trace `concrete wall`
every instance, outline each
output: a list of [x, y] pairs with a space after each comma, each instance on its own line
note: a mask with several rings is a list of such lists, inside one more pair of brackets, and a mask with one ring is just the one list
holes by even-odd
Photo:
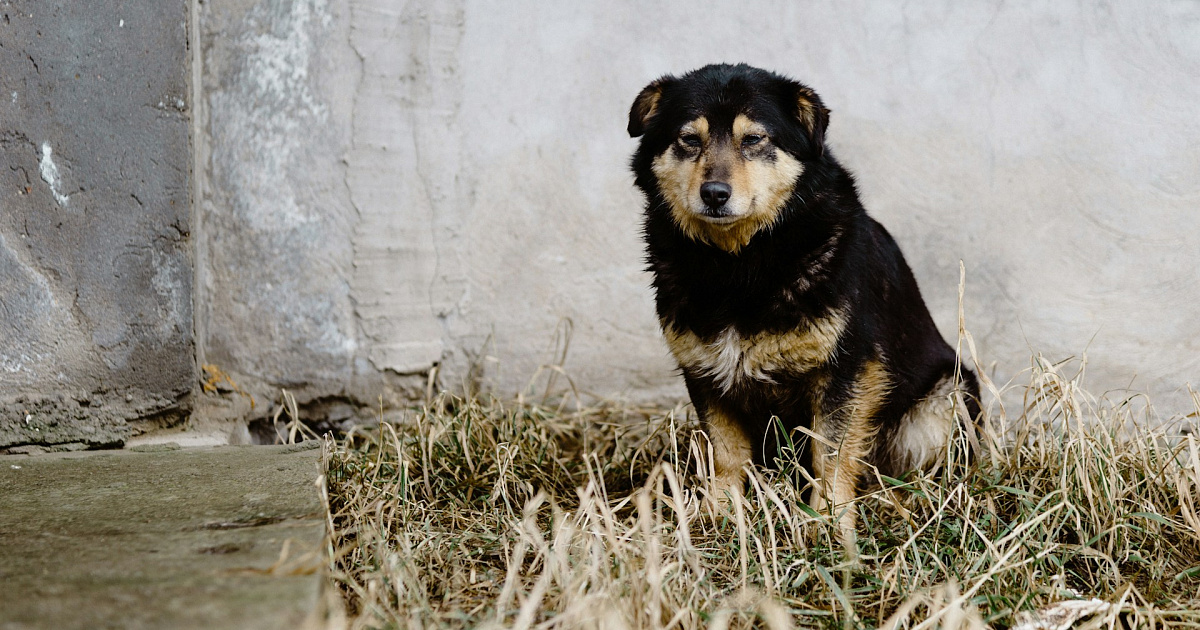
[[487, 385], [507, 395], [524, 389], [541, 365], [561, 363], [580, 391], [659, 402], [684, 395], [654, 322], [639, 238], [641, 204], [625, 165], [635, 143], [623, 133], [630, 101], [649, 79], [716, 61], [744, 61], [790, 74], [813, 85], [834, 111], [828, 141], [859, 178], [865, 203], [903, 245], [942, 330], [954, 333], [959, 258], [968, 266], [967, 321], [1002, 383], [1027, 365], [1032, 351], [1057, 360], [1087, 351], [1096, 388], [1148, 389], [1166, 412], [1190, 409], [1184, 386], [1200, 368], [1200, 228], [1193, 216], [1200, 199], [1200, 4], [1183, 2], [1154, 5], [1056, 2], [1034, 9], [989, 3], [758, 2], [647, 7], [636, 3], [432, 2], [373, 0], [181, 0], [142, 6], [0, 1], [0, 447], [32, 443], [113, 444], [147, 425], [169, 423], [188, 414], [198, 374], [225, 394], [199, 397], [197, 418], [267, 417], [283, 386], [295, 392], [306, 415], [337, 421], [422, 394], [431, 370], [447, 388]]
[[195, 375], [192, 338], [192, 263], [190, 255], [190, 161], [188, 129], [186, 0], [125, 4], [54, 1], [0, 1], [0, 448], [33, 444], [66, 444], [69, 449], [117, 444], [142, 427], [180, 421], [188, 414]]
[[[231, 372], [236, 382], [257, 394], [259, 415], [271, 412], [263, 402], [279, 397], [278, 386], [332, 397], [349, 388], [354, 399], [369, 400], [381, 389], [377, 373], [358, 364], [358, 328], [349, 285], [354, 263], [353, 234], [358, 221], [346, 185], [346, 163], [352, 115], [351, 96], [358, 68], [347, 38], [349, 17], [335, 16], [329, 7], [308, 1], [253, 2], [224, 0], [197, 5], [199, 82], [203, 93], [197, 112], [196, 141], [199, 146], [198, 224], [197, 331], [201, 364], [212, 364]], [[241, 416], [248, 409], [234, 409], [228, 413]]]
[[382, 0], [214, 1], [202, 6], [208, 154], [202, 224], [207, 261], [201, 341], [210, 359], [265, 382], [300, 384], [315, 398], [357, 382], [369, 402], [386, 375], [419, 374], [440, 363], [443, 385], [463, 383], [476, 363], [500, 392], [515, 392], [562, 349], [565, 320], [573, 324], [565, 367], [581, 388], [601, 395], [660, 400], [683, 395], [654, 322], [638, 236], [641, 207], [625, 165], [635, 143], [623, 134], [629, 102], [651, 78], [716, 61], [744, 61], [796, 76], [814, 86], [834, 112], [828, 141], [858, 175], [866, 205], [900, 240], [945, 334], [954, 334], [959, 258], [967, 263], [967, 322], [1001, 382], [1027, 366], [1032, 351], [1057, 359], [1086, 352], [1096, 387], [1149, 389], [1168, 410], [1186, 408], [1182, 387], [1200, 368], [1200, 224], [1193, 218], [1200, 198], [1200, 4], [1056, 2], [1033, 10], [1003, 3], [756, 2], [649, 8], [634, 2], [576, 3], [393, 2]]
[[[325, 2], [253, 2], [222, 0], [201, 6], [204, 98], [200, 136], [207, 148], [200, 209], [202, 258], [198, 327], [205, 359], [236, 375], [242, 383], [287, 385], [300, 394], [301, 402], [335, 399], [376, 407], [381, 392], [389, 403], [423, 390], [429, 369], [439, 365], [441, 384], [459, 389], [478, 379], [512, 394], [563, 350], [565, 327], [574, 322], [567, 365], [577, 382], [602, 394], [662, 398], [680, 394], [654, 329], [637, 234], [637, 204], [623, 166], [629, 142], [619, 132], [625, 93], [611, 90], [614, 117], [603, 119], [580, 105], [592, 90], [585, 70], [549, 86], [513, 81], [533, 59], [486, 44], [470, 25], [491, 12], [459, 3]], [[493, 45], [520, 46], [519, 38], [507, 36]], [[515, 67], [498, 67], [501, 55], [512, 55]]]

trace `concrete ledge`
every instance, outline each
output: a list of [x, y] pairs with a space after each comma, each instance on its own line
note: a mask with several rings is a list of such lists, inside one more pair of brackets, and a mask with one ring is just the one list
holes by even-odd
[[324, 626], [328, 614], [321, 546], [325, 533], [323, 511], [317, 486], [320, 449], [296, 445], [173, 450], [160, 448], [147, 452], [119, 451], [0, 457], [0, 584], [0, 629], [53, 628], [295, 628]]

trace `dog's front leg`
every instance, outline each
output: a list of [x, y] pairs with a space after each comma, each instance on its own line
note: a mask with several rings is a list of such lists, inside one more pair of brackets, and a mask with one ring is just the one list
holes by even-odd
[[712, 451], [712, 483], [711, 492], [712, 498], [719, 502], [724, 502], [726, 497], [741, 497], [745, 483], [745, 467], [752, 462], [752, 449], [750, 441], [742, 425], [726, 408], [719, 404], [708, 405], [703, 415], [704, 426]]
[[833, 502], [828, 507], [837, 520], [847, 551], [853, 554], [855, 550], [856, 509], [853, 504], [859, 483], [868, 467], [867, 459], [873, 448], [877, 429], [876, 415], [883, 405], [893, 384], [881, 360], [873, 359], [865, 362], [859, 370], [848, 399], [837, 408], [817, 419], [816, 433], [824, 439], [813, 442], [813, 469], [820, 481], [814, 492], [814, 508], [824, 512], [828, 501]]
[[856, 496], [859, 481], [866, 467], [865, 460], [868, 454], [870, 442], [855, 431], [844, 430], [840, 431], [819, 431], [831, 444], [817, 442], [812, 445], [813, 471], [817, 479], [817, 485], [813, 490], [811, 505], [817, 512], [830, 514], [836, 519], [843, 543], [849, 546], [854, 539], [857, 513], [853, 502]]
[[841, 542], [851, 558], [857, 556], [856, 530], [857, 514], [855, 503], [859, 484], [869, 466], [866, 460], [871, 450], [875, 434], [872, 418], [860, 409], [852, 408], [840, 421], [824, 422], [818, 429], [818, 434], [824, 437], [825, 441], [814, 441], [812, 448], [814, 473], [819, 481], [813, 492], [812, 507], [819, 512], [831, 514], [837, 521]]

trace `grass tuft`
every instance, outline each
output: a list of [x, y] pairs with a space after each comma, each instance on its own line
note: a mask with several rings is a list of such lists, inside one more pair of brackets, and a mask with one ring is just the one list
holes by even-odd
[[[1150, 429], [1149, 407], [1138, 397], [1113, 402], [1087, 394], [1081, 376], [1038, 358], [1026, 386], [998, 389], [984, 378], [994, 400], [979, 436], [957, 436], [946, 448], [947, 465], [938, 473], [886, 479], [860, 499], [857, 558], [840, 547], [836, 526], [803, 503], [804, 478], [785, 460], [779, 470], [752, 470], [745, 495], [723, 503], [702, 501], [708, 446], [688, 409], [656, 410], [609, 405], [569, 412], [526, 403], [506, 404], [491, 398], [459, 399], [444, 393], [405, 420], [326, 442], [324, 458], [331, 527], [331, 566], [358, 627], [665, 628], [1057, 628], [1078, 619], [1097, 627], [1200, 627], [1200, 439]], [[1024, 406], [1011, 416], [997, 401], [1024, 393]]]

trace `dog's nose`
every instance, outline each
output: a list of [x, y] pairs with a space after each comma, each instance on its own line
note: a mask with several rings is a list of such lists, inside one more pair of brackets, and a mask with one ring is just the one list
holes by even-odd
[[703, 202], [712, 209], [716, 209], [721, 207], [727, 202], [731, 195], [732, 189], [728, 184], [716, 181], [705, 182], [701, 187], [700, 194]]

